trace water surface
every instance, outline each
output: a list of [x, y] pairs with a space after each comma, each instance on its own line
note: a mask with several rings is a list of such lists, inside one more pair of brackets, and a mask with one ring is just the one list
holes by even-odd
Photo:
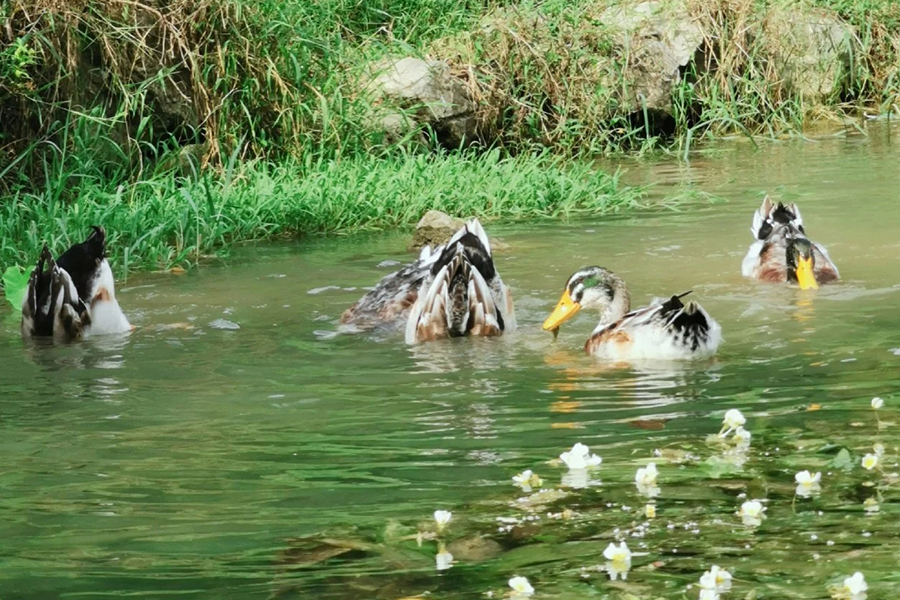
[[[900, 236], [900, 154], [888, 127], [869, 135], [766, 144], [755, 150], [745, 143], [723, 144], [683, 162], [668, 160], [625, 164], [631, 183], [652, 183], [651, 200], [694, 189], [723, 199], [699, 198], [677, 207], [566, 223], [487, 227], [510, 246], [496, 255], [499, 271], [513, 289], [521, 330], [498, 340], [449, 340], [411, 348], [390, 335], [333, 336], [339, 314], [382, 276], [409, 259], [404, 233], [324, 238], [236, 249], [231, 260], [183, 275], [135, 275], [121, 285], [120, 300], [139, 330], [126, 339], [97, 339], [73, 346], [24, 346], [6, 306], [0, 314], [0, 461], [0, 597], [369, 598], [400, 598], [430, 592], [437, 599], [501, 596], [511, 575], [527, 575], [542, 598], [697, 598], [691, 586], [713, 562], [734, 572], [734, 598], [828, 598], [827, 585], [858, 570], [865, 571], [873, 598], [897, 597], [900, 584], [897, 574], [896, 409], [900, 361]], [[580, 352], [597, 316], [583, 312], [554, 341], [539, 328], [572, 271], [592, 263], [612, 269], [627, 281], [635, 304], [688, 289], [722, 323], [725, 340], [716, 359], [692, 364], [604, 365]], [[800, 204], [809, 235], [827, 247], [844, 277], [840, 283], [809, 292], [745, 281], [739, 273], [752, 215], [765, 191]], [[525, 496], [509, 478], [527, 467], [541, 474], [546, 488], [559, 488], [565, 468], [546, 463], [578, 440], [588, 444], [605, 459], [589, 486], [532, 512], [511, 504]], [[741, 456], [706, 441], [732, 406], [742, 410], [754, 435], [751, 451]], [[413, 540], [437, 508], [454, 511], [454, 519], [440, 538], [458, 557], [450, 571], [435, 570], [436, 540]], [[625, 539], [636, 555], [626, 584], [595, 571], [607, 543]], [[651, 459], [661, 470], [657, 517], [647, 523], [632, 474]], [[793, 502], [795, 471], [823, 471], [821, 495]], [[768, 517], [759, 528], [746, 528], [734, 513], [747, 498], [766, 499]], [[883, 473], [863, 471], [858, 462], [876, 441], [886, 445]], [[869, 403], [873, 395], [886, 398], [880, 429]], [[881, 511], [867, 515], [862, 501], [877, 497]], [[546, 516], [569, 508], [568, 519]]]

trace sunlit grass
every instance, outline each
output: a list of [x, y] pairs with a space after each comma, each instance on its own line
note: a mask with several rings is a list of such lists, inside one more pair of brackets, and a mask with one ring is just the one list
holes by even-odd
[[396, 155], [381, 159], [362, 157], [337, 161], [323, 159], [303, 163], [253, 161], [228, 168], [221, 175], [210, 172], [197, 177], [155, 176], [149, 179], [112, 185], [76, 172], [48, 172], [47, 185], [33, 192], [24, 187], [0, 200], [0, 272], [11, 264], [32, 265], [45, 241], [57, 253], [83, 238], [91, 224], [103, 225], [107, 230], [114, 269], [122, 270], [190, 265], [206, 256], [227, 253], [235, 243], [288, 235], [382, 229], [413, 225], [428, 209], [438, 209], [454, 215], [506, 221], [598, 215], [640, 205], [640, 190], [622, 186], [615, 175], [608, 175], [588, 162], [566, 162], [543, 153], [504, 158], [498, 151], [482, 155], [467, 153]]

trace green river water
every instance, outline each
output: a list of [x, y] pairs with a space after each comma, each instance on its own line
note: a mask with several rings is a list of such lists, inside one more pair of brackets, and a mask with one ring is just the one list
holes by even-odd
[[[725, 199], [711, 204], [704, 196], [672, 210], [655, 210], [567, 223], [486, 227], [510, 246], [496, 254], [497, 266], [514, 293], [520, 330], [501, 339], [444, 341], [410, 348], [394, 335], [333, 335], [342, 311], [400, 261], [408, 261], [406, 233], [324, 238], [238, 249], [225, 264], [206, 266], [185, 275], [139, 274], [120, 284], [119, 300], [139, 330], [125, 339], [96, 339], [70, 346], [24, 346], [7, 305], [0, 314], [0, 598], [287, 598], [501, 598], [512, 575], [528, 576], [538, 599], [697, 599], [699, 576], [714, 563], [733, 572], [734, 586], [723, 598], [829, 598], [828, 586], [862, 570], [874, 600], [900, 597], [898, 425], [900, 418], [900, 150], [887, 127], [868, 135], [767, 144], [724, 143], [686, 163], [669, 160], [624, 164], [630, 183], [655, 183], [650, 200], [693, 188]], [[714, 361], [625, 366], [599, 364], [580, 350], [597, 317], [585, 312], [564, 326], [556, 342], [539, 328], [571, 272], [589, 263], [607, 266], [628, 281], [635, 305], [687, 289], [722, 324], [725, 341]], [[842, 272], [842, 282], [809, 292], [746, 281], [739, 272], [762, 191], [800, 203], [809, 236], [825, 245]], [[512, 485], [512, 475], [533, 468], [549, 490], [561, 488], [565, 467], [548, 462], [580, 440], [604, 458], [585, 488], [564, 488], [566, 495], [543, 503]], [[743, 410], [753, 437], [750, 451], [737, 452], [710, 441], [728, 408]], [[613, 582], [599, 569], [608, 543], [621, 540], [634, 552], [628, 580]], [[633, 473], [652, 459], [660, 469], [656, 516], [648, 521]], [[804, 469], [822, 472], [821, 492], [812, 498], [794, 498], [794, 473]], [[744, 526], [736, 512], [747, 499], [765, 500], [767, 517], [759, 527]], [[859, 461], [877, 442], [886, 446], [879, 469], [865, 471]], [[454, 518], [435, 541], [431, 514], [437, 509], [452, 510]], [[441, 542], [456, 558], [450, 570], [436, 570], [435, 554]], [[878, 415], [869, 405], [875, 395], [886, 399]], [[879, 512], [863, 510], [869, 497], [877, 499]]]

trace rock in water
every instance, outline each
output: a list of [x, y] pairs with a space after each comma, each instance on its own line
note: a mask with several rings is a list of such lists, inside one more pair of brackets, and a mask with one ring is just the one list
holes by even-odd
[[411, 242], [407, 249], [411, 251], [417, 250], [426, 245], [436, 246], [447, 242], [451, 236], [463, 226], [465, 222], [437, 210], [429, 210], [420, 220], [417, 225]]

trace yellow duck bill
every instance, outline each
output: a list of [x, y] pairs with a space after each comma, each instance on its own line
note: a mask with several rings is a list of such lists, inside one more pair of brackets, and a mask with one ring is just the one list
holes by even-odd
[[813, 265], [811, 256], [808, 258], [799, 258], [796, 270], [797, 279], [799, 287], [803, 290], [812, 289], [816, 289], [819, 287], [815, 277]]
[[554, 331], [558, 329], [561, 324], [568, 320], [578, 312], [581, 308], [580, 304], [572, 300], [567, 288], [551, 314], [547, 317], [542, 326], [545, 331]]

